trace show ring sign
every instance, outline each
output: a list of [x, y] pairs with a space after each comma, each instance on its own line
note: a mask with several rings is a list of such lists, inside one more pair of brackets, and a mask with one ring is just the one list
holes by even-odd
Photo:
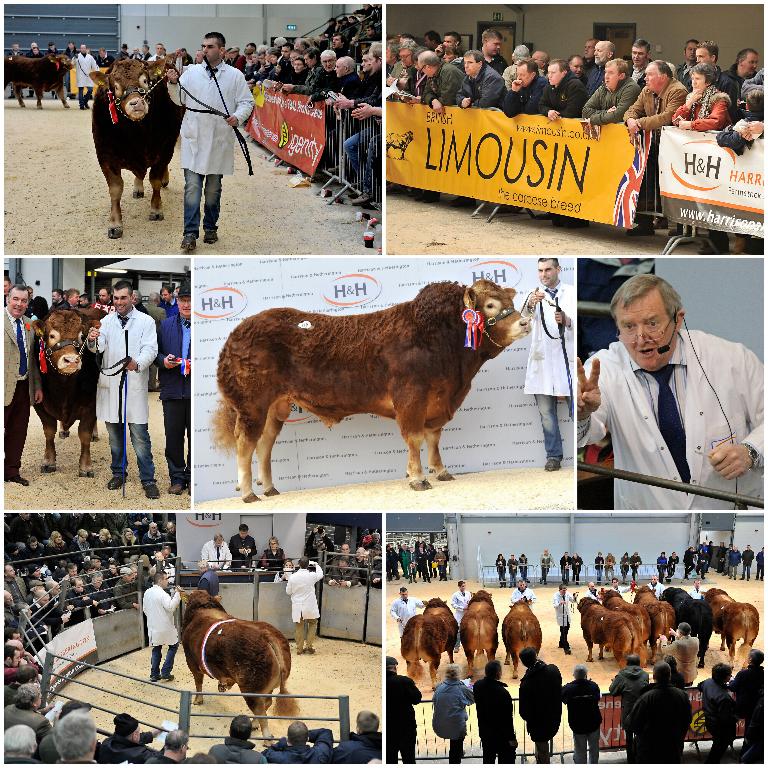
[[685, 224], [763, 238], [764, 220], [764, 142], [758, 138], [740, 157], [730, 148], [717, 146], [716, 132], [687, 131], [672, 127], [662, 129], [659, 155], [660, 183], [663, 213], [670, 220]]
[[566, 118], [552, 123], [545, 117], [521, 115], [510, 119], [498, 110], [447, 108], [442, 115], [425, 106], [387, 102], [387, 180], [407, 186], [469, 197], [494, 203], [511, 205], [629, 228], [633, 222], [648, 151], [647, 136], [642, 134], [638, 148], [631, 141], [624, 125], [604, 125], [596, 136], [586, 133], [580, 120]]
[[255, 106], [247, 125], [248, 132], [256, 141], [282, 160], [309, 175], [314, 174], [325, 147], [325, 106], [315, 107], [308, 96], [282, 93], [257, 86], [253, 90]]

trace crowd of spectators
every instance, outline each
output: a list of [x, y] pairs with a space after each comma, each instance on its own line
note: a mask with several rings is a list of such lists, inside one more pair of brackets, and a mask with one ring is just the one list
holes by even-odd
[[[634, 142], [639, 131], [651, 131], [653, 138], [639, 202], [636, 226], [626, 232], [630, 236], [654, 235], [655, 229], [667, 229], [670, 224], [659, 215], [658, 150], [660, 128], [672, 125], [692, 131], [718, 131], [717, 142], [741, 154], [763, 135], [763, 68], [759, 68], [759, 53], [750, 47], [740, 50], [729, 68], [719, 65], [719, 45], [711, 40], [688, 39], [682, 49], [683, 60], [680, 64], [652, 58], [652, 44], [641, 37], [632, 43], [631, 58], [617, 57], [614, 42], [590, 38], [584, 42], [583, 54], [563, 51], [556, 54], [517, 45], [509, 62], [500, 54], [502, 35], [497, 29], [483, 31], [479, 48], [463, 51], [460, 33], [427, 31], [420, 39], [409, 32], [388, 36], [386, 56], [387, 84], [399, 90], [392, 98], [425, 105], [440, 114], [448, 106], [501, 110], [510, 118], [523, 114], [544, 116], [553, 124], [564, 118], [580, 119], [591, 133], [608, 124], [624, 124]], [[711, 230], [701, 253], [728, 253], [730, 247], [727, 233]], [[752, 243], [748, 236], [736, 236], [733, 253], [762, 252], [762, 242]], [[550, 214], [554, 226], [587, 227], [589, 221]], [[417, 200], [433, 203], [440, 201], [440, 192], [413, 189], [408, 192]], [[474, 205], [474, 200], [460, 196], [450, 203], [456, 206]], [[390, 185], [387, 192], [403, 192], [396, 185]]]
[[449, 563], [450, 558], [447, 547], [437, 547], [431, 542], [418, 540], [409, 545], [402, 542], [395, 544], [387, 543], [385, 556], [387, 572], [387, 581], [395, 581], [406, 577], [410, 583], [416, 583], [419, 579], [430, 584], [432, 579], [443, 581], [448, 581]]

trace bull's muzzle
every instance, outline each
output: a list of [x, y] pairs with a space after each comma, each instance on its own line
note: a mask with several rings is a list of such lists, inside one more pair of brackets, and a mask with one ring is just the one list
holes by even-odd
[[65, 354], [60, 357], [57, 363], [57, 367], [61, 370], [75, 369], [79, 369], [81, 364], [81, 359], [78, 354], [73, 352], [69, 354]]

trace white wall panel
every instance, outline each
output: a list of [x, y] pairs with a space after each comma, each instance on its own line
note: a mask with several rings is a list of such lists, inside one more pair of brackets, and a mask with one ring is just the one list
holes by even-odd
[[734, 532], [734, 542], [742, 551], [746, 544], [750, 544], [755, 551], [759, 551], [764, 545], [764, 520], [762, 515], [737, 515], [735, 531]]

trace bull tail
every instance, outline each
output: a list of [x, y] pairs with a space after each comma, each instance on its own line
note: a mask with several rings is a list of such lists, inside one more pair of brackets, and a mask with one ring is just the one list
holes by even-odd
[[234, 410], [224, 402], [220, 402], [217, 409], [212, 417], [213, 439], [214, 446], [222, 449], [226, 451], [231, 451], [235, 449], [236, 445], [235, 431], [236, 419], [236, 414]]
[[[289, 694], [286, 685], [288, 674], [284, 664], [282, 650], [277, 644], [274, 639], [270, 638], [269, 642], [279, 668], [279, 693], [284, 695]], [[275, 710], [275, 714], [283, 716], [295, 716], [299, 714], [299, 709], [298, 700], [293, 698], [285, 698], [279, 697], [274, 699]]]

